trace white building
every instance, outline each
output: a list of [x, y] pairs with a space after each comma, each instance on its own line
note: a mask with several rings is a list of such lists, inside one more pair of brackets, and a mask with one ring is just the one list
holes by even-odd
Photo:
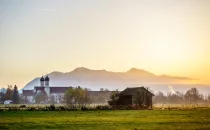
[[48, 98], [49, 99], [45, 102], [48, 102], [52, 100], [52, 97], [55, 102], [56, 103], [60, 103], [64, 95], [64, 94], [70, 86], [68, 87], [51, 86], [50, 85], [50, 79], [47, 75], [44, 79], [43, 75], [40, 79], [40, 86], [34, 86], [34, 89], [32, 90], [23, 90], [23, 96], [28, 99], [28, 101], [32, 103], [35, 102], [35, 97], [38, 93], [42, 92], [46, 92], [46, 94]]

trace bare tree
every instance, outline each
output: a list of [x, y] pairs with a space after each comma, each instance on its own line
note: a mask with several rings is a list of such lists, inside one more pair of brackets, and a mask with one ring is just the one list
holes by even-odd
[[200, 101], [203, 100], [203, 95], [199, 93], [198, 89], [196, 88], [192, 88], [188, 90], [185, 94], [185, 98], [188, 102], [189, 100], [189, 103], [197, 103], [200, 99]]

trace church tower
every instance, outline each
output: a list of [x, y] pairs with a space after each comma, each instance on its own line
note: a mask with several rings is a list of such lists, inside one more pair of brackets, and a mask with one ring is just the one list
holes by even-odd
[[49, 96], [50, 92], [49, 83], [50, 80], [48, 76], [46, 76], [45, 79], [45, 90], [48, 96]]
[[49, 80], [50, 80], [48, 76], [46, 76], [45, 79], [45, 87], [49, 87]]
[[43, 87], [44, 87], [44, 84], [45, 80], [43, 76], [40, 78], [40, 86]]

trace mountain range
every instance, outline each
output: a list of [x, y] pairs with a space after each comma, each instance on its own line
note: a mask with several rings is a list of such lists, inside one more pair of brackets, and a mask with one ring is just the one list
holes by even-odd
[[[78, 67], [80, 68], [77, 68], [72, 71], [66, 73], [55, 71], [48, 74], [48, 75], [50, 79], [50, 86], [60, 87], [67, 86], [80, 86], [84, 87], [89, 88], [92, 90], [98, 90], [101, 88], [107, 88], [110, 90], [117, 89], [121, 90], [127, 87], [146, 86], [156, 91], [163, 91], [167, 92], [168, 88], [168, 85], [172, 85], [176, 88], [180, 88], [183, 90], [177, 89], [180, 91], [185, 90], [193, 85], [193, 86], [197, 86], [206, 88], [206, 86], [204, 85], [192, 84], [192, 83], [197, 80], [186, 77], [182, 77], [165, 75], [156, 75], [148, 71], [142, 69], [132, 68], [129, 70], [125, 72], [114, 72], [103, 70], [94, 70], [83, 67]], [[37, 77], [28, 83], [23, 89], [33, 89], [35, 85], [36, 86], [40, 86], [40, 77]]]

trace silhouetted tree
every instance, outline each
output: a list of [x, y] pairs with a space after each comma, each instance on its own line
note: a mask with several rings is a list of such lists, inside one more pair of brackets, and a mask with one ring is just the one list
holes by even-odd
[[14, 104], [19, 104], [20, 100], [19, 102], [19, 95], [17, 86], [15, 85], [13, 90], [12, 99], [12, 100]]
[[188, 90], [185, 94], [185, 100], [190, 102], [191, 103], [197, 103], [200, 99], [200, 101], [203, 100], [203, 95], [199, 93], [198, 89], [196, 88], [192, 88]]
[[109, 99], [108, 103], [110, 106], [114, 106], [118, 104], [117, 103], [119, 98], [119, 91], [117, 90], [113, 91], [112, 91], [110, 95], [110, 101]]
[[8, 85], [8, 87], [5, 94], [5, 100], [12, 100], [12, 93], [13, 95], [12, 85]]

